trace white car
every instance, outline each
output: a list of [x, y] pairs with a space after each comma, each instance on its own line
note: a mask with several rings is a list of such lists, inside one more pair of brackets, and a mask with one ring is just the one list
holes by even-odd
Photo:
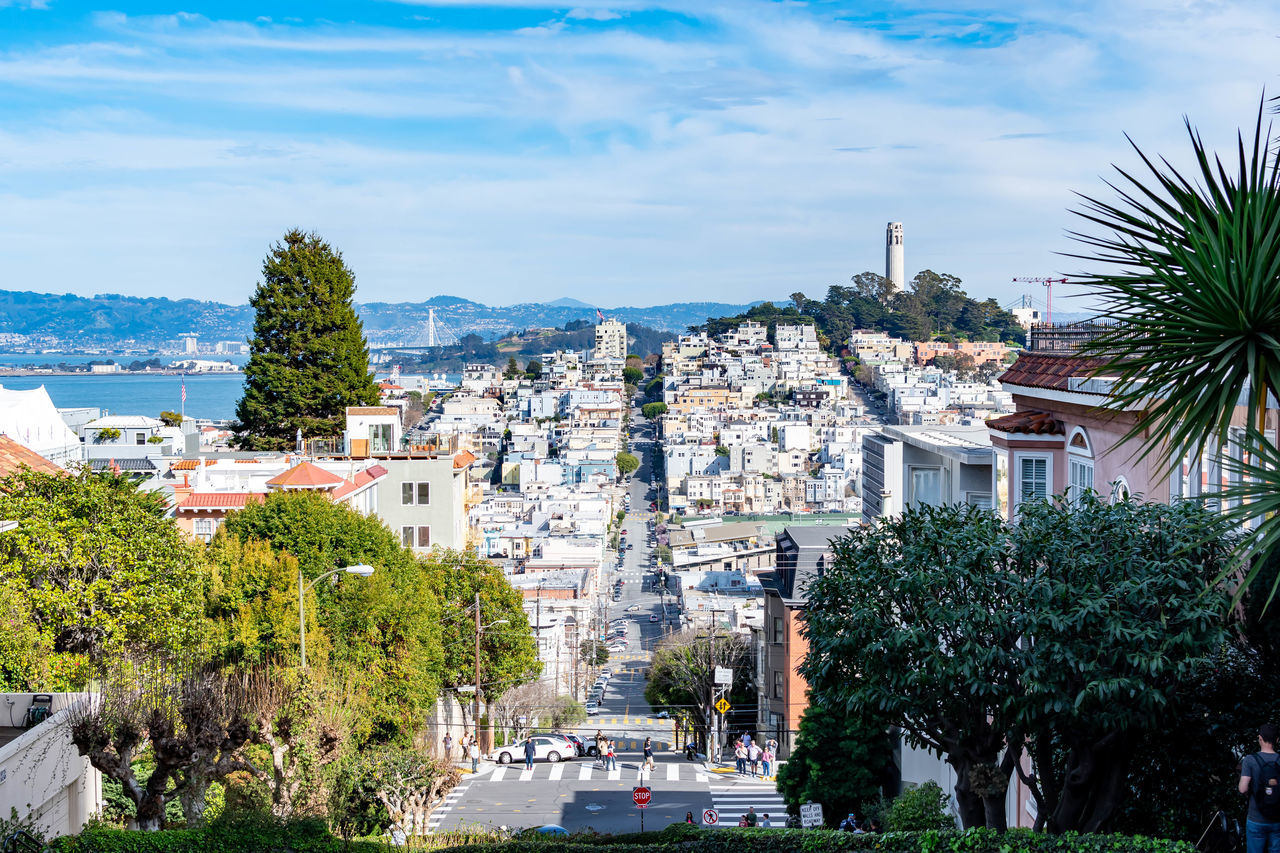
[[637, 612], [641, 609], [639, 604], [634, 604], [626, 607], [626, 612]]
[[624, 643], [615, 643], [607, 647], [607, 650], [611, 653], [625, 652], [628, 646]]
[[587, 716], [594, 716], [600, 713], [600, 709], [598, 703], [594, 702], [587, 702], [585, 708]]
[[[535, 736], [532, 738], [535, 748], [534, 760], [544, 760], [551, 763], [574, 758], [575, 752], [562, 737]], [[522, 762], [525, 758], [524, 740], [513, 744], [495, 749], [490, 758], [500, 764], [506, 765], [515, 761]]]

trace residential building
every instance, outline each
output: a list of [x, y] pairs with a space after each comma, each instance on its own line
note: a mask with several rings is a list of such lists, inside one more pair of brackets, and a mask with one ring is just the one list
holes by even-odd
[[888, 426], [879, 433], [864, 435], [861, 491], [863, 499], [863, 522], [874, 523], [878, 518], [895, 516], [906, 508], [919, 505], [939, 506], [959, 503], [991, 508], [994, 458], [987, 429], [982, 427], [934, 427]]
[[607, 319], [595, 326], [595, 346], [593, 354], [593, 359], [616, 359], [625, 360], [627, 355], [627, 337], [625, 324], [613, 319]]

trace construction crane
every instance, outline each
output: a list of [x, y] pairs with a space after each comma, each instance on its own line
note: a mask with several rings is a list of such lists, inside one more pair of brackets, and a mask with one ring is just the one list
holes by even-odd
[[1067, 278], [1035, 277], [1013, 277], [1012, 282], [1033, 283], [1039, 283], [1044, 285], [1047, 289], [1047, 299], [1046, 322], [1052, 324], [1052, 287], [1054, 283], [1062, 284], [1066, 283]]

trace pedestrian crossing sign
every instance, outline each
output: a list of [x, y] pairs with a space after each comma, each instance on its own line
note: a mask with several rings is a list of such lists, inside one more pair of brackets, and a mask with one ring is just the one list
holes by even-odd
[[715, 705], [716, 710], [722, 715], [727, 713], [731, 707], [730, 703], [726, 699], [722, 697], [717, 702]]

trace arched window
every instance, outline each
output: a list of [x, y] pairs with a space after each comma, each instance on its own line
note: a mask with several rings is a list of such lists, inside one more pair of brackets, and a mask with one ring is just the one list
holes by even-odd
[[1112, 484], [1111, 495], [1111, 502], [1114, 503], [1127, 499], [1130, 494], [1130, 489], [1126, 479], [1122, 476], [1118, 476]]
[[1086, 430], [1082, 427], [1076, 427], [1070, 432], [1067, 444], [1068, 456], [1068, 485], [1067, 496], [1070, 501], [1078, 501], [1085, 492], [1093, 489], [1094, 464], [1092, 447]]

